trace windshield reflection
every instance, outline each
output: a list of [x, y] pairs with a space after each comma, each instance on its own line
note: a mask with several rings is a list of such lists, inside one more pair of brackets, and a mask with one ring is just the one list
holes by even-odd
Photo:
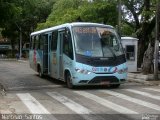
[[74, 27], [73, 29], [75, 42], [76, 52], [78, 54], [93, 57], [115, 57], [123, 54], [123, 51], [121, 45], [115, 32], [113, 29], [101, 27], [88, 27], [84, 26], [82, 27]]

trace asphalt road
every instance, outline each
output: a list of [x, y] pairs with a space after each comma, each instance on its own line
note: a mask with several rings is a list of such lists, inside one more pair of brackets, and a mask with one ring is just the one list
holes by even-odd
[[0, 96], [0, 120], [17, 119], [24, 120], [22, 119], [31, 120], [160, 120], [160, 86], [150, 86], [132, 82], [128, 82], [124, 84], [117, 89], [115, 89], [104, 87], [79, 87], [73, 90], [68, 89], [64, 83], [53, 79], [48, 77], [43, 78], [39, 78], [36, 72], [29, 68], [29, 63], [24, 61], [0, 61], [0, 83], [3, 84], [7, 92], [6, 95]]
[[63, 82], [52, 79], [48, 77], [43, 78], [43, 79], [39, 77], [37, 73], [30, 68], [29, 65], [28, 61], [0, 61], [0, 83], [2, 83], [7, 91], [22, 90], [22, 89], [25, 90], [39, 89], [39, 87], [44, 88], [48, 87], [48, 88], [52, 87], [51, 88], [55, 85], [62, 85], [63, 87], [64, 83]]

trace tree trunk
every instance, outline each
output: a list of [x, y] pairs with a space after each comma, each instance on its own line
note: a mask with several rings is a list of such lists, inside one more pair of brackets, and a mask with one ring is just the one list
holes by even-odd
[[11, 37], [11, 46], [12, 48], [11, 53], [11, 57], [15, 57], [15, 42]]
[[143, 74], [147, 74], [151, 73], [151, 66], [153, 66], [153, 62], [154, 48], [153, 46], [150, 42], [148, 46], [148, 47], [144, 54], [142, 68], [142, 72]]
[[147, 48], [147, 44], [149, 43], [149, 35], [147, 31], [148, 31], [148, 23], [146, 22], [144, 22], [142, 26], [142, 30], [141, 30], [139, 35], [137, 35], [139, 39], [138, 44], [138, 67], [141, 67], [142, 63], [143, 65], [143, 60], [144, 52], [145, 52]]
[[144, 56], [144, 54], [147, 48], [149, 41], [149, 36], [151, 35], [151, 31], [149, 34], [148, 30], [149, 31], [150, 28], [151, 30], [150, 25], [151, 23], [149, 22], [150, 16], [151, 15], [147, 14], [150, 10], [150, 0], [144, 0], [144, 11], [145, 13], [142, 17], [143, 21], [141, 30], [139, 31], [137, 35], [139, 39], [138, 48], [138, 67], [141, 67], [141, 64], [144, 64], [141, 62], [145, 61], [142, 59], [146, 58]]

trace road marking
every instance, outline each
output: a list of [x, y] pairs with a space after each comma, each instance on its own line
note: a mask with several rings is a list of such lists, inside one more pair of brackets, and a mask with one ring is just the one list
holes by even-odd
[[27, 63], [29, 61], [25, 60], [18, 60], [19, 62], [23, 62]]
[[153, 95], [149, 93], [136, 90], [130, 89], [125, 89], [123, 90], [127, 91], [141, 95], [152, 98], [158, 100], [160, 100], [160, 96]]
[[150, 103], [143, 100], [137, 99], [123, 94], [108, 90], [100, 90], [101, 92], [115, 96], [119, 98], [124, 99], [131, 102], [144, 106], [149, 108], [154, 109], [158, 111], [160, 111], [160, 106], [159, 106], [155, 104]]
[[150, 90], [158, 92], [160, 92], [160, 89], [152, 88], [144, 88], [142, 89]]
[[44, 107], [32, 96], [28, 93], [19, 93], [21, 94], [17, 94], [17, 95], [26, 106], [30, 111], [32, 114], [40, 114], [41, 115], [43, 120], [58, 120]]
[[24, 89], [32, 89], [45, 88], [53, 88], [62, 87], [62, 85], [43, 85], [41, 86], [28, 86], [24, 87], [26, 86], [18, 87], [13, 87], [7, 88], [7, 90], [11, 90]]
[[99, 97], [95, 95], [88, 93], [84, 91], [74, 91], [75, 93], [80, 94], [80, 95], [90, 99], [100, 104], [113, 110], [119, 112], [117, 113], [128, 114], [138, 114], [138, 113], [129, 109], [124, 107], [111, 102], [105, 99]]
[[90, 114], [93, 112], [88, 109], [77, 103], [66, 97], [59, 94], [60, 93], [52, 92], [47, 92], [48, 95], [60, 102], [69, 108], [73, 111], [79, 114]]
[[67, 97], [60, 94], [56, 92], [48, 92], [46, 93], [54, 99], [58, 101], [70, 109], [84, 118], [84, 119], [89, 120], [103, 120], [105, 119], [99, 116], [93, 114], [95, 113], [93, 112], [87, 108], [79, 104], [68, 98]]
[[30, 111], [31, 113], [36, 114], [50, 114], [50, 112], [45, 109], [35, 98], [28, 93], [20, 93], [22, 94], [17, 94], [17, 95], [21, 100], [27, 107]]

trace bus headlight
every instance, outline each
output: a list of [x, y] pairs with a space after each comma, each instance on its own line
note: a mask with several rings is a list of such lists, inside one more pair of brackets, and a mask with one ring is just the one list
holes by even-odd
[[125, 69], [121, 69], [117, 71], [119, 74], [122, 74], [127, 72], [128, 70], [128, 68], [123, 68]]
[[75, 71], [79, 73], [86, 74], [91, 74], [91, 71], [83, 69], [80, 69], [76, 68]]

